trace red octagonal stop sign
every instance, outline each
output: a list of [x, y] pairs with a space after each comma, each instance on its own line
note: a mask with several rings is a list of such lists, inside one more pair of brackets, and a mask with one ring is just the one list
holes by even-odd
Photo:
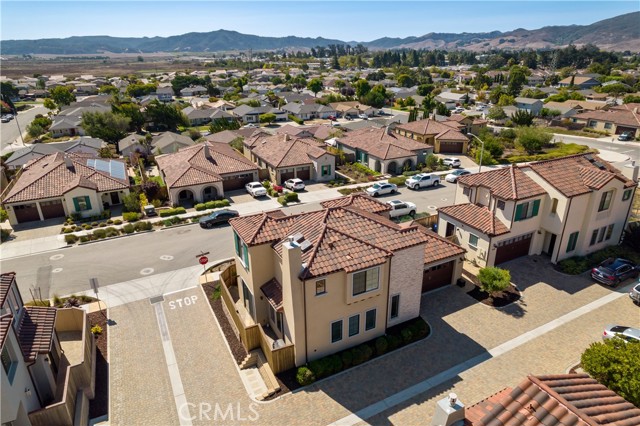
[[199, 263], [202, 265], [204, 265], [208, 263], [208, 258], [205, 256], [203, 256], [199, 258]]

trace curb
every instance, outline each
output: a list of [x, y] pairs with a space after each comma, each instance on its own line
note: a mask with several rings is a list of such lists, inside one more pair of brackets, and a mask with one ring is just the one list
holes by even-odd
[[92, 240], [84, 242], [79, 242], [76, 244], [70, 244], [65, 247], [71, 247], [75, 245], [80, 246], [101, 242], [123, 238], [152, 232], [156, 231], [153, 229], [151, 230], [136, 232], [129, 234], [121, 235], [113, 237], [104, 238], [96, 240]]

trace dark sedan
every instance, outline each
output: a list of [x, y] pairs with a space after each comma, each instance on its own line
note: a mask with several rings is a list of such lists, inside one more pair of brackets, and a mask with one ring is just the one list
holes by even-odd
[[228, 209], [223, 209], [214, 212], [209, 215], [201, 217], [199, 220], [199, 223], [202, 228], [211, 228], [217, 224], [226, 223], [231, 219], [240, 215], [237, 211]]
[[623, 281], [631, 277], [637, 277], [640, 273], [639, 269], [629, 260], [618, 258], [617, 259], [609, 258], [603, 262], [591, 271], [591, 277], [597, 281], [610, 286], [614, 286]]

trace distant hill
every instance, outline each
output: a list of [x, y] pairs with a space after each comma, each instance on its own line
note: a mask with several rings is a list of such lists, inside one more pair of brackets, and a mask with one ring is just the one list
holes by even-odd
[[[373, 50], [392, 49], [396, 48], [466, 50], [481, 51], [491, 49], [502, 49], [511, 50], [562, 47], [572, 43], [576, 45], [593, 44], [605, 50], [629, 51], [640, 52], [640, 12], [634, 12], [586, 25], [551, 26], [534, 30], [518, 29], [507, 32], [494, 31], [485, 33], [430, 33], [419, 37], [395, 38], [386, 37], [361, 43]], [[2, 41], [1, 50], [2, 55], [43, 54], [65, 55], [78, 54], [97, 54], [105, 52], [122, 53], [187, 52], [205, 52], [239, 50], [268, 50], [288, 48], [308, 48], [333, 44], [345, 44], [345, 41], [321, 38], [305, 38], [293, 36], [283, 37], [265, 37], [243, 34], [235, 31], [220, 30], [204, 33], [190, 33], [167, 37], [126, 38], [103, 36], [80, 36], [61, 39], [11, 40]], [[348, 42], [353, 45], [357, 42]]]

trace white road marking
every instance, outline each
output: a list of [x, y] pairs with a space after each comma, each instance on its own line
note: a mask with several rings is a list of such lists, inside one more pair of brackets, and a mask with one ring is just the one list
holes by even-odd
[[49, 259], [53, 261], [62, 259], [64, 256], [64, 254], [57, 254], [55, 255], [51, 255]]
[[141, 276], [142, 275], [149, 275], [153, 273], [154, 271], [154, 269], [152, 268], [145, 268], [140, 271]]

